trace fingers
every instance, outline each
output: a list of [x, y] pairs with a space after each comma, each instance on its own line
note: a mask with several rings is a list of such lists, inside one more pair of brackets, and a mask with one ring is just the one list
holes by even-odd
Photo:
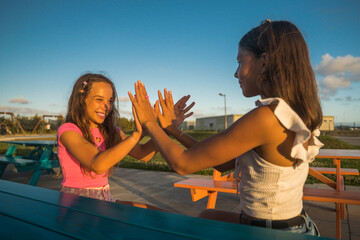
[[158, 99], [154, 105], [154, 111], [157, 117], [158, 116], [159, 118], [160, 112], [159, 101]]
[[181, 106], [182, 105], [184, 101], [183, 101], [186, 96], [184, 96], [176, 102], [174, 106], [175, 109], [179, 107], [177, 106]]
[[144, 83], [141, 83], [141, 86], [142, 92], [144, 95], [147, 101], [148, 100], [149, 102], [149, 97], [146, 90]]
[[135, 99], [136, 97], [137, 101], [145, 102], [149, 102], [149, 98], [146, 91], [145, 86], [139, 79], [135, 84], [135, 90], [136, 94]]
[[193, 116], [193, 112], [191, 112], [189, 113], [184, 115], [184, 119], [185, 119], [191, 116], [192, 114]]
[[132, 106], [132, 112], [134, 117], [135, 123], [135, 124], [139, 123], [139, 121], [136, 110], [134, 106]]
[[175, 105], [185, 106], [187, 101], [190, 97], [190, 95], [185, 95], [187, 96], [184, 96], [180, 99], [178, 101]]
[[167, 106], [166, 105], [164, 98], [163, 99], [160, 89], [158, 92], [158, 96], [162, 110], [163, 109]]
[[195, 102], [192, 102], [189, 106], [184, 109], [184, 113], [188, 112], [195, 104]]
[[128, 90], [128, 95], [133, 105], [134, 103], [135, 105], [136, 101], [131, 92], [129, 91]]
[[[169, 98], [168, 96], [171, 107], [172, 106], [174, 106], [173, 97], [172, 98], [172, 93], [173, 92], [169, 91]], [[184, 101], [180, 106], [182, 107], [179, 109], [183, 109], [186, 105], [186, 101], [188, 100], [185, 100], [186, 98], [185, 96], [184, 100]]]
[[166, 104], [168, 108], [170, 108], [174, 107], [173, 101], [170, 100], [171, 91], [168, 92], [166, 88], [164, 91], [165, 99]]
[[134, 118], [135, 122], [136, 121], [138, 120], [135, 107], [133, 105], [132, 107], [132, 111]]
[[137, 97], [138, 99], [140, 96], [139, 83], [137, 82], [135, 82], [134, 86], [135, 90], [135, 94]]
[[[176, 111], [180, 111], [183, 110], [186, 112], [190, 110], [193, 107], [194, 103], [191, 104], [188, 108], [188, 110], [185, 111], [185, 109], [184, 109], [186, 106], [186, 102], [189, 100], [190, 96], [191, 95], [188, 95], [184, 96], [179, 100], [177, 102], [174, 106], [174, 108]], [[170, 104], [173, 104], [173, 101], [172, 92], [169, 92], [169, 100]]]
[[132, 106], [132, 111], [134, 118], [136, 130], [141, 134], [142, 132], [142, 127], [140, 123], [139, 118], [138, 118], [136, 110], [134, 106]]

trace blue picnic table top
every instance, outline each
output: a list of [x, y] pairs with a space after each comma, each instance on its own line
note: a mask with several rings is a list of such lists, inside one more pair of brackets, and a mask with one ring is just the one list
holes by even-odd
[[28, 239], [32, 236], [37, 239], [155, 239], [227, 239], [262, 239], [322, 239], [316, 237], [282, 231], [216, 221], [159, 211], [139, 208], [95, 199], [88, 198], [23, 184], [0, 180], [0, 197], [1, 201], [0, 208], [0, 239]]

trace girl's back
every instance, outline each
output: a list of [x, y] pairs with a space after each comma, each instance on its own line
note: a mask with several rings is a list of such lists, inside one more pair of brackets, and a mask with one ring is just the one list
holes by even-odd
[[256, 110], [265, 111], [271, 111], [265, 119], [268, 131], [264, 134], [264, 138], [270, 138], [268, 142], [237, 157], [234, 176], [240, 181], [240, 202], [241, 208], [245, 214], [256, 218], [277, 220], [278, 219], [288, 219], [297, 215], [302, 208], [302, 190], [308, 174], [309, 163], [314, 159], [319, 149], [322, 145], [308, 129], [298, 115], [280, 98], [269, 98], [257, 101], [257, 103], [260, 107]]

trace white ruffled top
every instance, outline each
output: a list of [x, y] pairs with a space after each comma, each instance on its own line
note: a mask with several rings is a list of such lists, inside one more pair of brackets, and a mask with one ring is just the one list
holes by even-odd
[[[285, 101], [280, 98], [268, 98], [259, 100], [255, 103], [258, 106], [272, 105], [277, 104], [274, 113], [277, 118], [286, 129], [295, 132], [295, 137], [291, 152], [291, 157], [298, 160], [296, 165], [288, 167], [284, 167], [273, 164], [260, 157], [254, 150], [251, 150], [241, 156], [237, 157], [234, 176], [238, 176], [238, 180], [241, 179], [239, 188], [240, 192], [240, 205], [243, 212], [253, 217], [264, 219], [270, 219], [275, 220], [292, 218], [300, 213], [303, 207], [302, 203], [303, 187], [308, 174], [309, 163], [313, 161], [323, 145], [316, 137], [321, 133], [318, 129], [311, 133], [302, 120], [291, 108]], [[305, 149], [303, 145], [308, 140], [308, 149]]]

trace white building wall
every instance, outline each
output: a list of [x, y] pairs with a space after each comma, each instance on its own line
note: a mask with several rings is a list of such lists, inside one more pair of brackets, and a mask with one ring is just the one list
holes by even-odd
[[[197, 118], [196, 121], [196, 129], [201, 130], [224, 130], [225, 128], [225, 115], [221, 115], [223, 116], [218, 116], [201, 118]], [[232, 115], [227, 115], [227, 127], [231, 126], [230, 125], [244, 115], [236, 114], [230, 114]]]
[[319, 131], [334, 131], [334, 116], [323, 116], [323, 121], [319, 129], [321, 130]]

